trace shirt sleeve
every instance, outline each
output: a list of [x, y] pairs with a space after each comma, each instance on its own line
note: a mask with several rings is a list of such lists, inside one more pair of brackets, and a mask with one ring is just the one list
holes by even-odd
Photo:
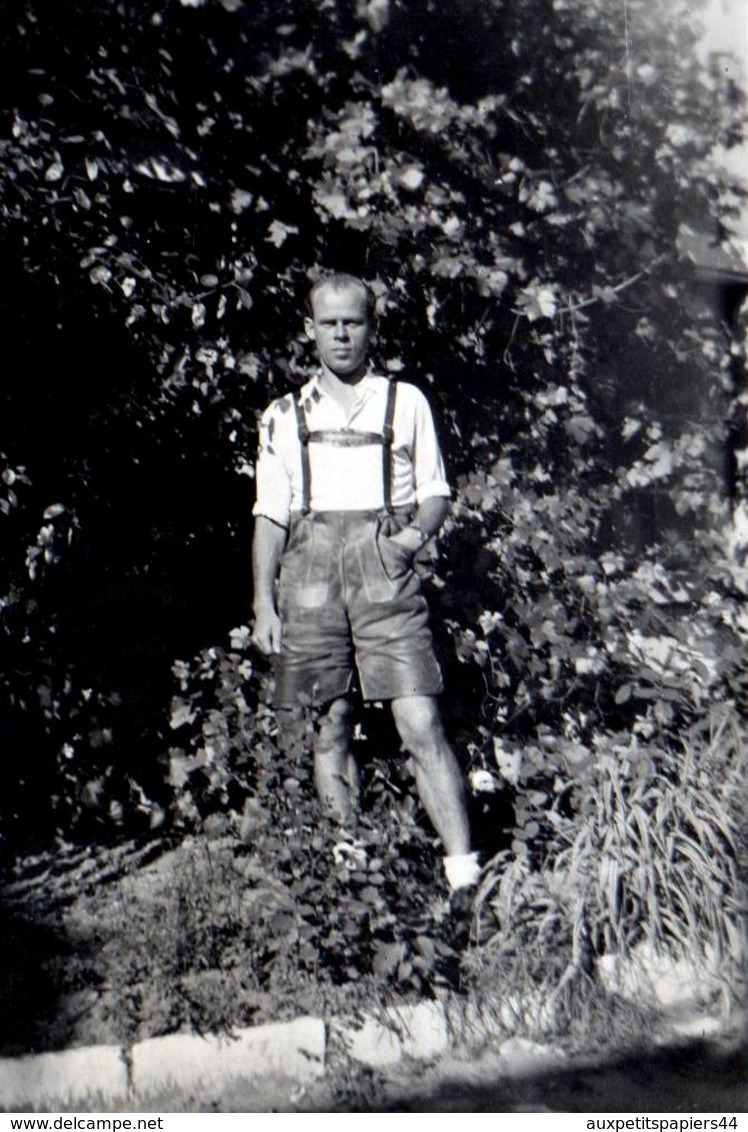
[[291, 494], [291, 483], [289, 473], [283, 458], [279, 435], [281, 416], [278, 407], [278, 402], [273, 402], [264, 413], [260, 421], [258, 452], [256, 467], [256, 483], [257, 493], [253, 511], [253, 516], [263, 516], [280, 525], [287, 527], [289, 522]]
[[427, 498], [438, 497], [450, 498], [451, 492], [446, 477], [445, 467], [439, 446], [430, 406], [424, 395], [416, 387], [412, 386], [414, 400], [413, 462], [416, 499], [419, 504]]

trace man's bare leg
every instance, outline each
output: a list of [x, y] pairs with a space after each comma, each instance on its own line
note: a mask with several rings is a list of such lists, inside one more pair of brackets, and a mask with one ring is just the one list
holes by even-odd
[[319, 718], [317, 736], [314, 749], [314, 767], [317, 792], [324, 809], [342, 825], [350, 829], [358, 813], [360, 788], [358, 767], [350, 749], [350, 720], [351, 706], [348, 698], [342, 697], [331, 702]]
[[470, 837], [463, 777], [455, 756], [446, 737], [436, 699], [431, 696], [409, 696], [393, 700], [391, 706], [395, 723], [403, 744], [413, 758], [417, 789], [422, 803], [448, 855], [457, 857], [470, 854]]

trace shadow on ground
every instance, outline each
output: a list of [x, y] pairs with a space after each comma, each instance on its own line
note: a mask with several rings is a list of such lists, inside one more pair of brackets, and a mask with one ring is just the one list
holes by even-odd
[[70, 955], [70, 946], [63, 930], [46, 923], [42, 923], [18, 910], [0, 906], [0, 1017], [0, 1056], [9, 1056], [49, 1048], [45, 1036], [58, 1028], [60, 1011], [60, 989], [56, 971]]
[[548, 1070], [519, 1079], [500, 1079], [497, 1072], [492, 1081], [488, 1065], [484, 1075], [476, 1065], [481, 1080], [466, 1080], [460, 1072], [448, 1073], [438, 1082], [411, 1091], [405, 1087], [392, 1094], [385, 1103], [366, 1109], [375, 1112], [505, 1112], [517, 1110], [549, 1109], [560, 1112], [643, 1113], [668, 1112], [733, 1114], [747, 1111], [748, 1089], [748, 1042], [728, 1046], [701, 1041], [646, 1053], [631, 1053], [602, 1064]]

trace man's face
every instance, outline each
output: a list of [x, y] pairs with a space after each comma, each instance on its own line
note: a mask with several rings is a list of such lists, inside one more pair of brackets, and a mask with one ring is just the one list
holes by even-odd
[[352, 285], [339, 289], [323, 285], [313, 297], [313, 317], [306, 317], [305, 324], [307, 335], [313, 340], [323, 367], [343, 381], [359, 377], [363, 373], [372, 329], [368, 314], [365, 293], [358, 287]]

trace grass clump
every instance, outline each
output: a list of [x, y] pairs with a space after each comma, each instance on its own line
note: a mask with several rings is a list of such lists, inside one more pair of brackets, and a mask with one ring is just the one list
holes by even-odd
[[745, 984], [742, 806], [746, 782], [746, 753], [736, 711], [721, 706], [679, 746], [648, 746], [634, 740], [600, 743], [585, 752], [578, 743], [555, 747], [556, 767], [565, 766], [566, 777], [558, 782], [546, 818], [547, 837], [524, 856], [500, 853], [489, 865], [480, 894], [477, 917], [492, 928], [492, 938], [470, 957], [471, 979], [482, 996], [501, 1000], [500, 1020], [510, 1029], [530, 1031], [536, 1036], [567, 1033], [582, 1025], [588, 1034], [596, 1013], [601, 1031], [610, 1028], [613, 1015], [640, 1030], [643, 1018], [631, 1018], [633, 996], [649, 989], [652, 1008], [678, 996], [677, 987], [663, 987], [664, 979], [681, 980], [681, 998], [698, 989], [694, 1002], [728, 1011], [739, 1003]]

